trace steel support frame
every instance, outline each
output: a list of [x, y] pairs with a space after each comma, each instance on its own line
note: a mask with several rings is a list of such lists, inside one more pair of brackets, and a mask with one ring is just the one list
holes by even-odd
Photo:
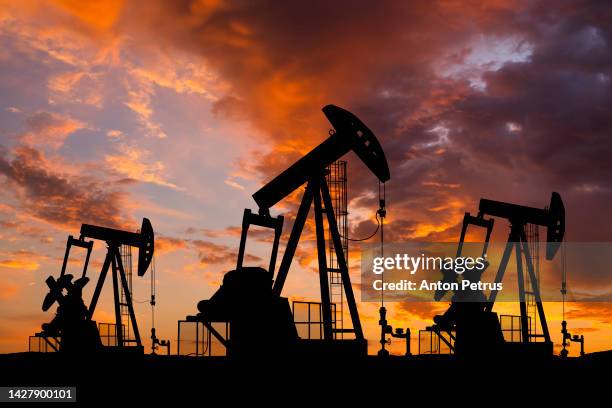
[[[523, 343], [527, 343], [531, 340], [528, 330], [528, 319], [525, 298], [524, 276], [523, 265], [523, 257], [527, 267], [527, 271], [532, 287], [537, 307], [543, 334], [545, 342], [551, 342], [551, 340], [543, 307], [539, 285], [535, 275], [533, 263], [531, 259], [524, 224], [520, 223], [511, 223], [511, 227], [507, 243], [506, 244], [495, 279], [495, 283], [498, 284], [502, 282], [513, 248], [516, 250], [516, 259], [520, 309], [521, 313], [521, 335]], [[491, 312], [498, 292], [497, 290], [491, 290], [485, 310]]]
[[130, 316], [135, 339], [137, 346], [142, 347], [142, 343], [135, 315], [131, 294], [128, 287], [127, 280], [121, 257], [119, 250], [120, 244], [111, 242], [108, 242], [108, 248], [105, 260], [89, 307], [88, 312], [87, 320], [92, 320], [108, 271], [111, 269], [113, 285], [113, 296], [115, 311], [115, 321], [116, 327], [117, 345], [121, 347], [125, 346], [126, 341], [123, 337], [123, 327], [121, 315], [121, 306], [119, 290], [119, 285], [121, 285], [125, 294], [126, 302]]
[[342, 249], [341, 240], [329, 190], [324, 174], [320, 173], [309, 178], [290, 235], [273, 288], [273, 293], [280, 296], [311, 206], [314, 204], [314, 212], [316, 235], [323, 322], [324, 340], [334, 340], [334, 331], [332, 321], [328, 270], [327, 266], [326, 247], [323, 214], [326, 214], [328, 228], [333, 241], [337, 260], [343, 282], [343, 286], [345, 293], [356, 340], [363, 340], [364, 338], [348, 270], [348, 264]]

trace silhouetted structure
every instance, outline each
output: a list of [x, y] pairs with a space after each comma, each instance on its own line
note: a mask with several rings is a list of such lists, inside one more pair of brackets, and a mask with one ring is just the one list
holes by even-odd
[[[328, 185], [334, 211], [334, 215], [337, 221], [338, 229], [341, 238], [342, 250], [347, 260], [348, 258], [348, 236], [349, 232], [348, 225], [347, 162], [344, 160], [337, 160], [326, 168], [326, 181]], [[332, 316], [335, 328], [340, 330], [344, 328], [344, 307], [345, 299], [342, 278], [336, 256], [336, 252], [331, 231], [328, 231], [328, 260], [330, 303], [337, 305], [333, 311]], [[345, 336], [341, 331], [335, 333], [335, 339], [341, 339]]]
[[[236, 270], [227, 273], [219, 290], [208, 300], [201, 301], [198, 305], [199, 314], [187, 319], [202, 322], [227, 349], [229, 355], [250, 356], [261, 354], [280, 354], [291, 351], [311, 349], [351, 353], [366, 355], [367, 349], [358, 313], [342, 243], [326, 177], [326, 168], [349, 151], [353, 151], [377, 177], [382, 183], [390, 179], [388, 166], [383, 150], [373, 133], [352, 113], [332, 105], [327, 105], [322, 110], [336, 131], [330, 131], [330, 137], [258, 191], [252, 196], [260, 208], [257, 215], [245, 209], [243, 220], [241, 240]], [[323, 333], [323, 341], [313, 342], [299, 340], [288, 301], [281, 294], [307, 218], [313, 203], [316, 233]], [[248, 230], [252, 224], [273, 229], [275, 234], [268, 272], [261, 268], [247, 268], [243, 266], [244, 253]], [[280, 236], [282, 232], [283, 216], [271, 217], [269, 209], [304, 184], [306, 186], [277, 275], [274, 274]], [[335, 328], [331, 302], [329, 273], [336, 273], [340, 275], [352, 323], [352, 328]], [[324, 223], [325, 216], [335, 253], [336, 268], [330, 269], [327, 263]], [[212, 323], [222, 321], [230, 323], [230, 334], [228, 340], [215, 330]], [[337, 340], [335, 335], [340, 332], [353, 334], [355, 339]]]
[[[50, 290], [43, 303], [43, 311], [47, 311], [56, 301], [59, 305], [57, 313], [52, 322], [42, 325], [43, 330], [38, 336], [59, 338], [60, 350], [67, 352], [89, 352], [101, 350], [102, 345], [96, 323], [92, 318], [107, 275], [110, 268], [112, 272], [115, 317], [116, 346], [122, 348], [129, 343], [135, 343], [135, 349], [143, 351], [142, 344], [134, 312], [130, 288], [128, 284], [120, 250], [121, 245], [139, 248], [138, 276], [144, 276], [151, 262], [154, 250], [154, 234], [150, 221], [144, 218], [140, 232], [136, 233], [85, 224], [81, 225], [80, 238], [75, 240], [71, 235], [68, 239], [62, 270], [57, 281], [51, 276], [46, 281]], [[86, 238], [101, 240], [107, 243], [107, 254], [90, 304], [87, 308], [82, 297], [82, 289], [90, 281], [86, 274], [93, 241], [86, 241]], [[86, 248], [87, 253], [81, 278], [72, 283], [73, 276], [65, 273], [71, 246]], [[122, 320], [122, 308], [127, 308], [135, 339], [124, 338], [124, 324]], [[119, 284], [123, 290], [120, 295]]]
[[[486, 228], [487, 232], [482, 255], [486, 254], [493, 225], [493, 219], [486, 219], [485, 215], [507, 219], [510, 223], [510, 234], [495, 279], [495, 283], [502, 282], [512, 251], [516, 251], [516, 260], [520, 310], [520, 324], [522, 349], [541, 354], [552, 355], [552, 345], [540, 294], [539, 282], [536, 277], [525, 230], [527, 223], [547, 227], [547, 238], [546, 257], [549, 261], [555, 256], [563, 240], [565, 225], [565, 211], [560, 195], [553, 191], [549, 208], [541, 209], [485, 199], [480, 200], [478, 217], [465, 214], [457, 255], [460, 257], [468, 225], [474, 225]], [[493, 352], [502, 353], [508, 350], [497, 315], [492, 310], [497, 294], [497, 290], [491, 290], [488, 299], [482, 291], [468, 290], [455, 291], [451, 305], [445, 313], [434, 318], [435, 325], [430, 328], [458, 355], [477, 355]], [[531, 333], [526, 302], [525, 278], [523, 268], [525, 262], [532, 295], [533, 293], [542, 330], [542, 334]], [[462, 277], [472, 282], [478, 282], [489, 263], [485, 263], [485, 268], [467, 270]], [[456, 282], [458, 277], [454, 270], [444, 271], [443, 282]], [[439, 301], [444, 295], [444, 291], [437, 291], [434, 297]], [[543, 342], [533, 342], [535, 337], [541, 337]]]

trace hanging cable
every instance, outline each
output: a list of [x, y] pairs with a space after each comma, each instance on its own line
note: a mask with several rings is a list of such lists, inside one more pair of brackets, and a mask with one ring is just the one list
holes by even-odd
[[567, 253], [565, 237], [562, 242], [562, 286], [561, 290], [562, 296], [562, 320], [565, 321], [565, 305], [567, 290], [567, 281], [566, 258], [566, 251]]
[[[386, 317], [386, 309], [384, 305], [384, 270], [380, 277], [382, 283], [379, 313], [379, 324], [381, 329], [380, 334], [380, 340], [381, 348], [378, 353], [379, 356], [384, 357], [389, 356], [389, 352], [385, 348], [387, 344], [390, 344], [390, 340], [387, 340], [386, 335], [392, 331], [391, 326], [389, 326]], [[377, 212], [377, 219], [379, 219], [380, 233], [380, 256], [384, 258], [384, 219], [386, 216], [386, 192], [384, 183], [379, 182], [379, 208]]]
[[[386, 188], [385, 183], [381, 183], [379, 180], [379, 208], [376, 214], [377, 220], [379, 220], [380, 234], [380, 254], [381, 258], [384, 258], [384, 219], [386, 216]], [[382, 285], [383, 290], [381, 290], [381, 307], [384, 307], [384, 271], [381, 275]], [[382, 192], [380, 191], [382, 187]]]
[[156, 335], [155, 322], [155, 314], [156, 296], [155, 279], [156, 281], [155, 273], [156, 269], [155, 262], [155, 255], [152, 259], [151, 269], [150, 298], [149, 302], [151, 306], [151, 334], [152, 346], [151, 344], [152, 353], [155, 354], [158, 347], [159, 343], [158, 339]]
[[152, 260], [151, 279], [151, 296], [150, 301], [152, 317], [152, 328], [155, 328], [155, 310], [156, 300], [155, 273], [156, 268], [155, 265], [155, 258], [154, 256]]
[[[350, 238], [339, 234], [341, 238], [353, 242], [361, 242], [366, 241], [372, 238], [381, 230], [382, 226], [382, 221], [386, 214], [386, 211], [384, 207], [385, 203], [384, 194], [385, 196], [385, 184], [379, 181], [379, 202], [381, 206], [377, 211], [375, 215], [376, 223], [377, 225], [374, 231], [369, 235], [363, 238]], [[381, 188], [381, 183], [382, 185], [382, 191]]]
[[341, 234], [340, 235], [341, 238], [353, 242], [360, 242], [368, 240], [374, 237], [378, 232], [380, 228], [381, 223], [377, 211], [376, 216], [376, 221], [377, 225], [375, 229], [372, 234], [368, 235], [367, 237], [356, 239], [357, 238], [352, 238], [346, 237]]

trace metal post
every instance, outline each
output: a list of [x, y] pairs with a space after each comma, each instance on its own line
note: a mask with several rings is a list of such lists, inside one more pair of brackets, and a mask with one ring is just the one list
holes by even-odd
[[113, 254], [112, 261], [112, 272], [113, 290], [115, 310], [116, 328], [116, 332], [117, 342], [119, 347], [124, 347], [123, 338], [122, 323], [120, 307], [119, 290], [118, 274], [117, 270], [116, 259], [114, 256], [116, 248], [112, 247], [108, 250]]
[[248, 221], [251, 210], [249, 209], [244, 209], [243, 219], [241, 237], [240, 241], [239, 250], [236, 269], [242, 268], [244, 255], [245, 252], [246, 240], [248, 232], [248, 228], [250, 224]]
[[[520, 308], [521, 334], [523, 343], [528, 343], [530, 339], [529, 338], [529, 329], [528, 324], [527, 311], [525, 299], [524, 276], [522, 264], [522, 256], [521, 245], [520, 241], [515, 243], [516, 257], [517, 279], [518, 285]], [[511, 228], [515, 228], [514, 226]]]
[[116, 253], [115, 254], [117, 262], [117, 267], [123, 288], [125, 298], [127, 305], [130, 318], [134, 332], [135, 339], [138, 346], [142, 346], [142, 344], [136, 320], [130, 291], [127, 282], [120, 253], [118, 248], [115, 249]]
[[101, 292], [107, 273], [110, 267], [112, 256], [111, 252], [109, 247], [97, 284], [88, 310], [87, 320], [92, 320], [93, 315]]
[[539, 284], [535, 275], [532, 261], [529, 255], [529, 249], [526, 240], [526, 236], [524, 230], [521, 230], [521, 238], [526, 256], [527, 262], [527, 267], [537, 307], [543, 332], [544, 337], [546, 342], [550, 342], [551, 340], [544, 311], [542, 303], [540, 291]]
[[[512, 250], [513, 243], [515, 239], [515, 235], [512, 227], [508, 239], [495, 279], [495, 283], [498, 284], [502, 281]], [[488, 301], [484, 310], [491, 313], [497, 294], [498, 290], [491, 290]]]
[[342, 249], [341, 240], [333, 210], [328, 187], [324, 178], [321, 182], [321, 193], [327, 214], [328, 224], [336, 253], [336, 257], [341, 274], [343, 284], [347, 302], [356, 339], [362, 340], [364, 338], [351, 282], [347, 262]]
[[311, 182], [308, 183], [295, 219], [294, 223], [279, 269], [278, 274], [273, 286], [273, 294], [280, 296], [293, 258], [305, 223], [313, 200], [313, 187]]

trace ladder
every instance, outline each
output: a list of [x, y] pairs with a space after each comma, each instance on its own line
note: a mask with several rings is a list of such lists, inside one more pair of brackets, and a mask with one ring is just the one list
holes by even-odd
[[[330, 165], [327, 169], [326, 180], [328, 185], [334, 212], [341, 238], [343, 252], [348, 265], [348, 222], [347, 199], [347, 162], [342, 160], [337, 160]], [[343, 339], [345, 333], [354, 333], [353, 329], [344, 329], [344, 292], [341, 272], [335, 254], [335, 250], [330, 230], [328, 232], [329, 236], [328, 241], [328, 267], [330, 302], [336, 305], [332, 319], [335, 322], [333, 331], [335, 339]]]
[[[525, 279], [527, 282], [525, 293], [525, 298], [527, 311], [527, 315], [529, 320], [529, 326], [528, 331], [529, 341], [537, 341], [537, 339], [543, 337], [537, 333], [538, 314], [537, 305], [533, 288], [533, 284], [530, 279]], [[539, 226], [532, 224], [526, 224], [526, 233], [529, 249], [531, 262], [534, 267], [534, 270], [538, 287], [540, 282], [539, 253], [540, 248], [539, 235]]]
[[[136, 343], [135, 339], [131, 338], [130, 331], [130, 315], [126, 295], [122, 285], [120, 285], [120, 302], [121, 318], [123, 331], [123, 343]], [[129, 291], [131, 296], [133, 294], [132, 287], [132, 259], [131, 246], [125, 245], [120, 245], [120, 253], [126, 276]]]

